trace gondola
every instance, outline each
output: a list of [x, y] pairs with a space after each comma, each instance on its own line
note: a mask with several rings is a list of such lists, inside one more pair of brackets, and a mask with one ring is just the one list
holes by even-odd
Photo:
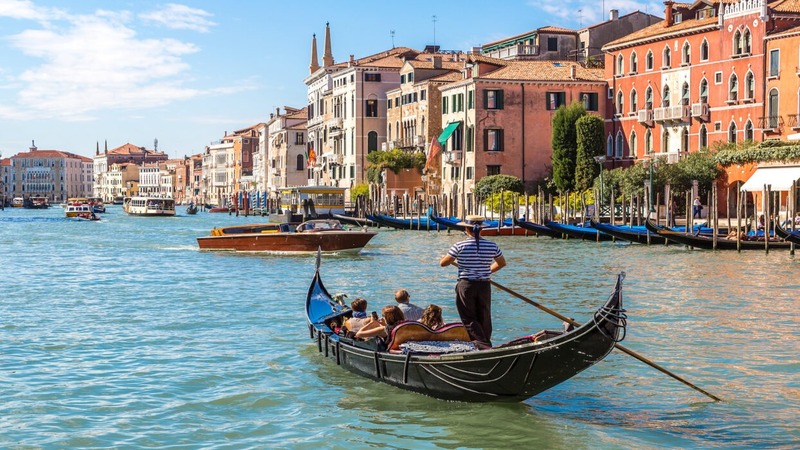
[[[661, 236], [654, 232], [649, 232], [644, 226], [619, 226], [597, 222], [592, 219], [590, 220], [591, 226], [604, 233], [622, 240], [643, 244], [662, 245], [669, 242], [665, 237]], [[649, 235], [649, 243], [648, 240], [648, 233]]]
[[198, 208], [194, 203], [190, 203], [187, 207], [186, 210], [186, 214], [190, 215], [194, 215], [197, 213], [198, 209]]
[[[496, 236], [523, 236], [534, 235], [535, 233], [530, 232], [526, 229], [513, 225], [510, 219], [503, 220], [503, 225], [498, 227], [498, 221], [484, 221], [484, 227], [481, 232], [481, 236], [487, 237]], [[460, 232], [464, 228], [456, 224], [462, 221], [458, 218], [450, 218], [440, 217], [431, 212], [428, 217], [435, 222], [448, 228]]]
[[800, 231], [793, 231], [783, 228], [780, 224], [776, 222], [775, 225], [775, 234], [780, 237], [791, 243], [800, 244]]
[[554, 230], [543, 225], [537, 223], [519, 219], [514, 218], [514, 223], [515, 225], [525, 229], [534, 232], [538, 236], [547, 236], [553, 238], [562, 238], [562, 233]]
[[[340, 321], [351, 315], [351, 310], [343, 304], [335, 301], [323, 285], [320, 275], [318, 254], [316, 271], [309, 288], [306, 303], [306, 311], [310, 335], [319, 352], [353, 373], [407, 390], [446, 400], [477, 402], [497, 401], [514, 402], [525, 400], [567, 380], [603, 359], [625, 335], [626, 317], [622, 305], [622, 281], [625, 274], [619, 274], [613, 293], [585, 324], [566, 332], [543, 332], [521, 338], [488, 350], [463, 351], [469, 338], [462, 324], [450, 324], [434, 331], [417, 322], [404, 322], [396, 326], [387, 344], [380, 341], [359, 341], [334, 332], [332, 321]], [[434, 353], [420, 349], [415, 350], [412, 341], [433, 341], [437, 344], [461, 347], [461, 351], [448, 353], [442, 347]]]
[[[714, 243], [713, 238], [706, 235], [700, 235], [676, 231], [661, 226], [654, 223], [648, 218], [645, 223], [647, 229], [673, 242], [695, 248], [709, 250], [714, 249]], [[764, 240], [743, 239], [739, 241], [741, 250], [765, 250], [765, 245]], [[737, 250], [737, 240], [728, 238], [724, 236], [718, 236], [716, 244], [716, 250]], [[785, 249], [790, 247], [790, 242], [770, 239], [769, 248], [774, 249]]]
[[612, 236], [604, 233], [595, 228], [588, 226], [580, 226], [557, 223], [558, 222], [548, 221], [545, 225], [549, 228], [562, 234], [572, 238], [593, 241], [609, 241], [614, 240]]
[[367, 214], [367, 219], [377, 223], [381, 226], [398, 229], [400, 230], [443, 231], [448, 228], [430, 220], [425, 216], [417, 218], [409, 219], [398, 218], [381, 214]]

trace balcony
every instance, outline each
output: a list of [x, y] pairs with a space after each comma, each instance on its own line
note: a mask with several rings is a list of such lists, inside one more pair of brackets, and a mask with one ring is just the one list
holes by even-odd
[[519, 44], [497, 49], [485, 53], [485, 56], [502, 59], [526, 59], [532, 57], [538, 56], [540, 52], [540, 49], [538, 45], [530, 45]]
[[460, 150], [452, 151], [444, 152], [443, 156], [444, 158], [444, 163], [455, 166], [460, 166], [462, 163], [463, 152]]
[[680, 158], [680, 152], [662, 152], [660, 153], [651, 153], [651, 159], [657, 159], [663, 162], [670, 164], [677, 163]]
[[647, 109], [643, 110], [638, 110], [638, 122], [649, 126], [653, 126], [654, 115], [652, 109]]
[[673, 121], [678, 121], [678, 122], [689, 119], [690, 109], [688, 106], [680, 105], [675, 106], [671, 106], [656, 108], [653, 111], [654, 120], [658, 122]]
[[705, 121], [709, 121], [709, 108], [708, 103], [704, 102], [699, 103], [695, 103], [691, 105], [691, 116], [699, 120]]
[[768, 116], [764, 117], [759, 117], [759, 128], [762, 128], [763, 132], [768, 133], [780, 133], [784, 125], [784, 122], [782, 116]]
[[417, 135], [419, 136], [416, 136], [416, 146], [425, 146], [426, 142], [425, 136], [421, 135]]

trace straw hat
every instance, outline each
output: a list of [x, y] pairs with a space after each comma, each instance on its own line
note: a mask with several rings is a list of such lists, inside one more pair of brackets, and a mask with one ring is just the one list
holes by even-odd
[[457, 223], [456, 226], [468, 227], [472, 227], [477, 224], [483, 228], [484, 227], [483, 223], [486, 219], [482, 216], [478, 215], [467, 215], [463, 221]]

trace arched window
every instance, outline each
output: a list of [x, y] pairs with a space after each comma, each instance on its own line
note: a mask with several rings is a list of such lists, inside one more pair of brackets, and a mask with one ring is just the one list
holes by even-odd
[[690, 57], [691, 50], [689, 42], [685, 42], [682, 48], [682, 64], [688, 64], [691, 62]]
[[754, 100], [755, 88], [755, 81], [753, 73], [750, 71], [748, 71], [745, 78], [744, 91], [744, 100]]
[[624, 74], [624, 59], [622, 55], [618, 55], [617, 61], [616, 74], [620, 76]]
[[690, 105], [690, 93], [689, 86], [687, 82], [684, 82], [682, 86], [681, 95], [681, 105], [686, 106]]
[[368, 153], [370, 153], [377, 150], [378, 148], [378, 133], [374, 131], [370, 131], [368, 134]]
[[637, 93], [635, 89], [634, 88], [631, 92], [630, 96], [631, 112], [635, 113], [636, 112], [638, 111], [638, 98]]
[[636, 52], [632, 52], [632, 53], [630, 57], [630, 69], [632, 73], [637, 73], [638, 69], [638, 58]]
[[731, 121], [731, 122], [728, 129], [728, 142], [731, 143], [736, 143], [737, 128], [735, 122]]
[[646, 90], [645, 97], [645, 108], [650, 111], [653, 107], [653, 92], [652, 88], [648, 86]]
[[616, 141], [616, 148], [615, 157], [618, 158], [622, 158], [624, 153], [624, 139], [623, 135], [621, 131], [618, 131]]
[[387, 140], [391, 141], [392, 139], [392, 125], [391, 122], [388, 126], [388, 133]]
[[305, 170], [304, 156], [302, 154], [298, 154], [296, 158], [296, 169], [297, 171], [301, 171]]
[[629, 139], [629, 156], [634, 157], [636, 157], [638, 148], [637, 141], [637, 136], [635, 130], [632, 130]]
[[740, 55], [742, 52], [742, 38], [741, 34], [739, 30], [736, 30], [733, 35], [733, 54], [736, 55]]
[[646, 55], [646, 70], [653, 70], [654, 66], [654, 56], [652, 51], [648, 51]]
[[772, 88], [769, 93], [768, 112], [768, 128], [773, 129], [778, 128], [779, 122], [779, 92], [777, 88]]
[[729, 82], [729, 91], [728, 100], [734, 102], [738, 100], [738, 78], [735, 73], [730, 76]]
[[670, 90], [669, 85], [664, 85], [662, 96], [662, 107], [669, 107], [670, 105]]
[[708, 42], [705, 38], [701, 43], [700, 52], [700, 57], [701, 61], [707, 61], [709, 58], [709, 46]]
[[681, 146], [680, 151], [683, 152], [688, 152], [689, 150], [689, 133], [688, 128], [683, 128], [681, 132]]
[[644, 143], [645, 147], [645, 153], [650, 155], [653, 151], [652, 133], [651, 133], [650, 129], [647, 129], [645, 133], [645, 139]]
[[754, 141], [754, 139], [753, 126], [752, 121], [748, 120], [745, 125], [744, 132], [744, 140], [747, 141]]
[[609, 134], [607, 138], [607, 147], [606, 156], [608, 157], [612, 157], [613, 155], [613, 139], [611, 134]]
[[745, 29], [742, 39], [742, 49], [744, 54], [749, 54], [751, 53], [752, 43], [752, 38], [751, 33], [749, 29]]
[[703, 78], [700, 83], [700, 88], [699, 93], [700, 103], [708, 103], [708, 83], [707, 79]]
[[623, 108], [624, 106], [623, 98], [624, 98], [622, 91], [621, 90], [617, 92], [617, 96], [616, 113], [619, 114], [623, 114], [624, 112]]
[[702, 124], [699, 131], [699, 148], [705, 148], [708, 146], [708, 142], [707, 129], [705, 125], [706, 124]]
[[668, 46], [664, 48], [662, 56], [662, 68], [667, 68], [671, 67], [671, 51], [669, 47], [670, 46]]
[[661, 152], [668, 152], [670, 151], [669, 132], [665, 127], [662, 132], [662, 145]]

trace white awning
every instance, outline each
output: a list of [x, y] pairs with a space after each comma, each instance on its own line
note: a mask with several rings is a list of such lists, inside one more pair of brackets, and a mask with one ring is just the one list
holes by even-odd
[[764, 190], [764, 185], [771, 185], [771, 191], [786, 191], [790, 190], [794, 181], [800, 179], [800, 166], [781, 166], [779, 167], [763, 167], [757, 168], [755, 172], [741, 188], [741, 191], [756, 192], [760, 192]]

